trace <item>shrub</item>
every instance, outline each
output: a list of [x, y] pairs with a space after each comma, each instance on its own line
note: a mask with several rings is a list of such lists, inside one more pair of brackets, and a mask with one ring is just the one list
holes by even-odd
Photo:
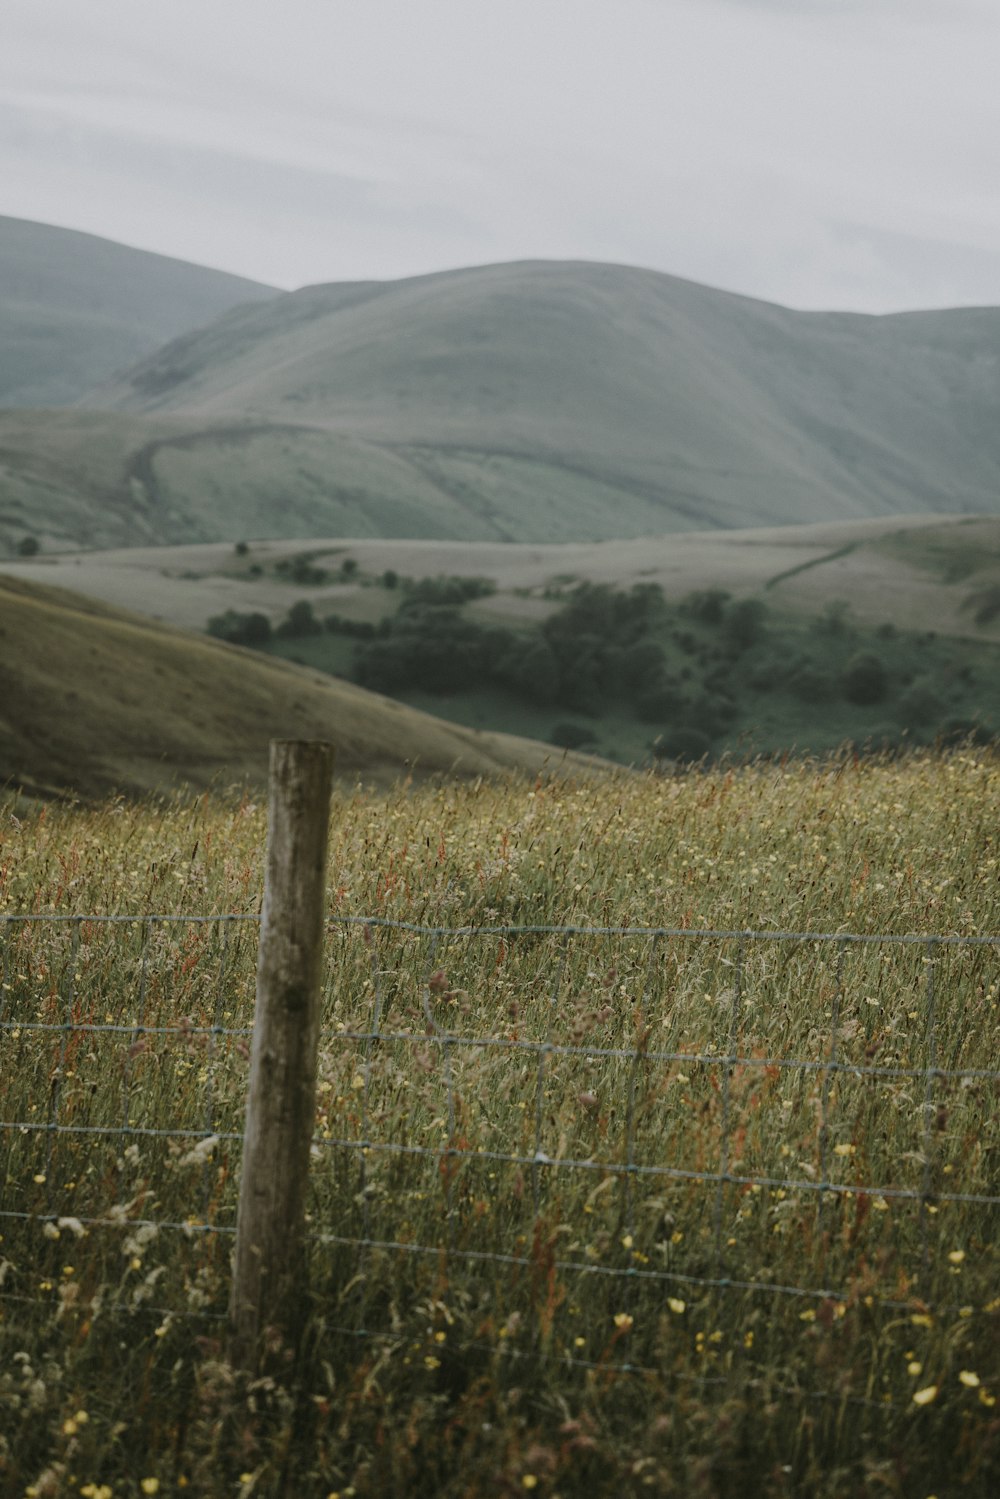
[[814, 627], [818, 632], [834, 636], [844, 636], [849, 630], [850, 606], [844, 599], [835, 599], [828, 602], [822, 612], [814, 621]]
[[863, 706], [871, 705], [881, 702], [887, 694], [889, 685], [889, 676], [883, 660], [872, 652], [858, 652], [849, 660], [843, 674], [842, 683], [844, 694], [851, 702]]
[[722, 694], [704, 692], [691, 700], [684, 715], [684, 727], [698, 730], [710, 738], [725, 731], [733, 721], [737, 713], [736, 705], [731, 698]]
[[641, 690], [654, 682], [662, 676], [665, 664], [665, 657], [662, 647], [652, 639], [647, 637], [619, 649], [615, 667], [620, 685], [627, 691]]
[[918, 727], [941, 723], [945, 713], [945, 704], [929, 684], [917, 682], [900, 699], [896, 710], [900, 723], [910, 727]]
[[18, 543], [17, 550], [18, 555], [25, 558], [34, 556], [38, 554], [40, 550], [40, 544], [36, 536], [31, 535], [27, 535]]
[[286, 619], [278, 626], [276, 633], [280, 638], [299, 638], [320, 633], [323, 627], [314, 614], [312, 604], [306, 600], [299, 600], [291, 608]]
[[831, 700], [837, 695], [836, 681], [831, 673], [807, 661], [797, 667], [790, 676], [787, 684], [790, 692], [802, 701], [814, 704]]
[[678, 682], [671, 678], [663, 677], [653, 683], [635, 699], [636, 715], [643, 721], [649, 723], [663, 722], [679, 716], [686, 711], [687, 699]]
[[495, 592], [495, 584], [492, 580], [481, 577], [440, 576], [409, 581], [406, 586], [406, 597], [403, 607], [410, 608], [422, 606], [455, 607], [474, 599], [488, 596]]
[[661, 759], [672, 759], [682, 763], [693, 764], [707, 757], [711, 750], [711, 742], [707, 734], [694, 727], [682, 726], [669, 731], [655, 741], [652, 747], [654, 755]]
[[208, 633], [214, 637], [232, 643], [253, 647], [259, 647], [267, 644], [273, 634], [269, 617], [259, 612], [243, 613], [230, 610], [209, 619], [207, 627]]
[[740, 653], [754, 645], [759, 641], [763, 633], [767, 610], [766, 605], [760, 599], [748, 598], [739, 601], [731, 606], [726, 615], [724, 625], [724, 633], [731, 650]]
[[592, 729], [584, 725], [572, 722], [561, 722], [554, 726], [549, 736], [550, 742], [562, 748], [573, 750], [596, 741], [596, 735]]
[[958, 746], [966, 743], [979, 747], [983, 747], [996, 743], [998, 736], [994, 729], [981, 721], [959, 717], [952, 717], [947, 720], [943, 727], [940, 737], [942, 743], [946, 746]]
[[727, 591], [719, 589], [710, 589], [693, 593], [686, 598], [681, 606], [684, 611], [702, 623], [709, 626], [718, 626], [722, 624], [726, 606], [731, 596]]

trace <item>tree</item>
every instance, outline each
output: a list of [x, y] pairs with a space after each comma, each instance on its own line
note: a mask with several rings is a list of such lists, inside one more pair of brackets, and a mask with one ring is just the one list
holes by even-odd
[[298, 600], [291, 608], [286, 619], [278, 627], [277, 634], [285, 638], [297, 638], [321, 633], [323, 626], [315, 616], [312, 605], [308, 600]]
[[18, 555], [25, 558], [32, 557], [38, 554], [40, 550], [40, 544], [36, 536], [30, 535], [26, 535], [19, 543], [17, 548]]
[[267, 616], [259, 612], [245, 613], [229, 610], [223, 614], [212, 617], [208, 622], [208, 633], [214, 637], [233, 643], [253, 647], [265, 646], [271, 638], [272, 632], [270, 621]]
[[747, 598], [738, 601], [729, 608], [724, 620], [724, 634], [731, 650], [738, 655], [757, 643], [762, 636], [767, 609], [761, 599]]

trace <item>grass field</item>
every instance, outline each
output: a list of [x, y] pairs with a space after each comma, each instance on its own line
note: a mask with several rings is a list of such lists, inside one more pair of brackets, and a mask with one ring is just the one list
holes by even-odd
[[[298, 1359], [275, 1346], [261, 1380], [250, 1384], [225, 1363], [224, 1324], [244, 1087], [255, 946], [254, 924], [150, 924], [142, 916], [255, 912], [261, 890], [264, 807], [202, 799], [2, 817], [0, 914], [106, 914], [135, 921], [2, 925], [3, 1069], [3, 1132], [0, 1359], [0, 1491], [14, 1495], [262, 1494], [989, 1495], [1000, 1480], [997, 1205], [1000, 955], [996, 947], [544, 934], [451, 936], [332, 922], [310, 1214], [313, 1244], [309, 1331]], [[430, 785], [391, 792], [339, 790], [331, 823], [329, 912], [438, 927], [553, 925], [970, 936], [1000, 933], [1000, 764], [962, 753], [890, 763], [848, 760], [664, 779]]]

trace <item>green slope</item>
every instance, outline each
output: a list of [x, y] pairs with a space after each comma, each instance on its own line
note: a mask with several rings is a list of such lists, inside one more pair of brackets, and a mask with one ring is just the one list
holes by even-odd
[[[10, 548], [34, 520], [44, 546], [338, 534], [536, 542], [589, 541], [707, 529], [858, 519], [876, 515], [998, 513], [1000, 503], [1000, 310], [979, 309], [873, 317], [795, 312], [648, 271], [582, 263], [532, 262], [469, 269], [393, 282], [318, 286], [231, 310], [210, 325], [178, 338], [89, 396], [74, 432], [32, 412], [0, 419], [0, 539]], [[72, 487], [53, 471], [57, 450]]]
[[[0, 780], [42, 795], [102, 796], [115, 789], [129, 794], [186, 785], [261, 783], [266, 775], [268, 741], [276, 737], [329, 739], [337, 746], [339, 774], [392, 779], [407, 772], [476, 775], [513, 771], [531, 772], [561, 763], [561, 752], [525, 739], [458, 728], [345, 682], [173, 629], [65, 592], [3, 577], [0, 586]], [[584, 771], [598, 763], [570, 755], [567, 762]]]
[[97, 382], [113, 375], [184, 331], [210, 321], [237, 304], [272, 296], [273, 289], [243, 278], [117, 244], [95, 236], [0, 215], [0, 406], [57, 406], [73, 402]]
[[[392, 283], [308, 288], [260, 307], [244, 309], [162, 351], [104, 393], [102, 401], [129, 410], [270, 415], [346, 432], [423, 457], [444, 484], [465, 482], [486, 494], [486, 454], [508, 469], [526, 463], [555, 467], [570, 480], [600, 483], [660, 512], [658, 529], [840, 518], [903, 510], [986, 511], [998, 508], [1000, 476], [997, 363], [1000, 358], [1000, 311], [985, 309], [882, 317], [799, 313], [644, 270], [574, 263], [523, 263], [452, 272]], [[603, 534], [634, 533], [627, 504]], [[506, 472], [493, 502], [502, 511]]]

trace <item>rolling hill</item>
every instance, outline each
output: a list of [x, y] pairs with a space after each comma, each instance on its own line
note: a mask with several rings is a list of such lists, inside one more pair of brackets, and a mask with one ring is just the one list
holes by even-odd
[[55, 407], [73, 402], [96, 383], [105, 380], [179, 334], [212, 320], [234, 305], [272, 296], [274, 289], [240, 277], [128, 247], [96, 236], [0, 215], [0, 407]]
[[796, 312], [645, 270], [585, 263], [527, 262], [440, 273], [397, 281], [316, 286], [243, 305], [173, 340], [62, 413], [0, 412], [0, 543], [34, 530], [46, 548], [272, 537], [355, 536], [560, 543], [901, 514], [1000, 513], [1000, 309], [967, 309], [882, 316]]
[[337, 774], [383, 780], [444, 772], [470, 776], [515, 771], [534, 773], [547, 764], [592, 768], [599, 763], [512, 736], [462, 729], [354, 686], [311, 671], [178, 631], [55, 589], [3, 577], [0, 583], [0, 785], [17, 785], [33, 795], [101, 797], [114, 791], [135, 794], [178, 787], [264, 782], [268, 741], [274, 737], [330, 739], [337, 747]]

